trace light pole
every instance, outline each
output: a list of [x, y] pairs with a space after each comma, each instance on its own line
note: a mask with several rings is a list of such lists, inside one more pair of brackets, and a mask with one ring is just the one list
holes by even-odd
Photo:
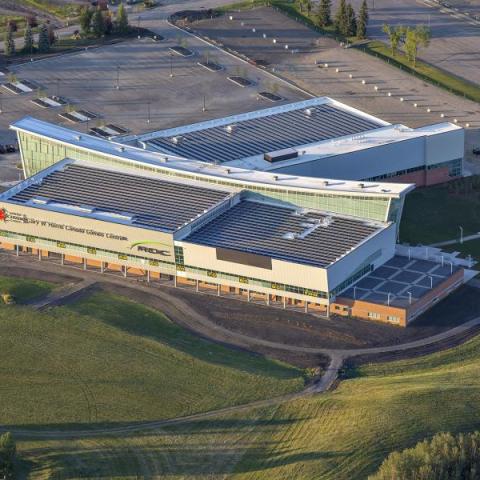
[[463, 235], [464, 231], [462, 226], [459, 226], [460, 232], [460, 244], [463, 244]]
[[0, 91], [0, 114], [3, 113], [3, 95]]
[[116, 89], [119, 90], [120, 88], [119, 79], [120, 81], [120, 67], [121, 66], [117, 65], [117, 78]]
[[148, 119], [147, 117], [147, 122], [149, 125], [151, 120], [150, 109], [150, 102], [148, 102], [147, 105], [147, 113]]
[[173, 76], [173, 53], [170, 53], [170, 78], [173, 78], [174, 74]]
[[391, 293], [388, 293], [387, 296], [387, 305], [390, 306], [390, 301]]
[[355, 286], [353, 287], [354, 293], [354, 300], [356, 300], [356, 291], [357, 287]]
[[203, 104], [202, 111], [205, 112], [206, 110], [206, 97], [204, 94], [203, 99]]
[[409, 290], [407, 293], [409, 296], [409, 303], [411, 306], [412, 302], [412, 294]]
[[430, 282], [430, 288], [433, 289], [433, 277], [431, 276], [429, 276]]

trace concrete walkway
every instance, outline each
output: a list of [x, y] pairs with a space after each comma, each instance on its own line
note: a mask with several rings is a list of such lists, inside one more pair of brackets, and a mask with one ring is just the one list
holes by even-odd
[[[457, 244], [462, 243], [459, 238], [456, 238], [456, 239], [444, 241], [436, 243], [429, 245], [431, 247], [439, 247]], [[472, 240], [480, 239], [480, 232], [475, 234], [474, 234], [463, 237], [463, 242], [466, 242]]]

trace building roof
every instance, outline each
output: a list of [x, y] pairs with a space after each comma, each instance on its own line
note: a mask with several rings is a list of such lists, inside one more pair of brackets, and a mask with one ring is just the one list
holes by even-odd
[[187, 237], [183, 241], [215, 247], [241, 251], [296, 263], [306, 264], [323, 268], [333, 263], [373, 235], [386, 227], [380, 224], [310, 210], [294, 209], [278, 205], [248, 200], [242, 201]]
[[357, 282], [354, 287], [350, 287], [338, 296], [346, 299], [363, 301], [381, 305], [389, 305], [395, 307], [406, 308], [419, 300], [440, 284], [459, 271], [462, 268], [449, 262], [442, 264], [438, 262], [424, 259], [410, 258], [403, 256], [397, 255]]
[[167, 173], [177, 171], [182, 175], [190, 175], [194, 179], [207, 181], [215, 179], [237, 185], [241, 188], [249, 184], [266, 186], [280, 190], [320, 192], [331, 194], [344, 194], [364, 196], [398, 197], [405, 194], [415, 187], [411, 184], [389, 183], [363, 183], [333, 179], [307, 177], [285, 174], [276, 174], [244, 168], [227, 167], [150, 151], [77, 132], [70, 129], [30, 117], [25, 117], [10, 126], [14, 130], [38, 136], [45, 139], [59, 142], [79, 150], [98, 153], [127, 163], [151, 165]]
[[384, 122], [326, 97], [314, 99], [219, 119], [214, 122], [206, 122], [158, 132], [139, 137], [141, 141], [146, 142], [149, 146], [162, 152], [212, 163], [222, 163], [289, 148], [346, 136], [355, 135], [388, 125]]
[[146, 177], [133, 171], [117, 170], [95, 167], [85, 162], [66, 160], [35, 176], [1, 195], [0, 199], [13, 203], [124, 224], [142, 228], [173, 232], [232, 196], [231, 191], [199, 186], [184, 182], [176, 182], [153, 176]]

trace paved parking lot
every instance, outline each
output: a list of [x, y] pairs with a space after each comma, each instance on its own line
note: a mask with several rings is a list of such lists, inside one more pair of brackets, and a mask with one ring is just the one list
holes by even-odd
[[[358, 50], [341, 48], [333, 39], [319, 36], [306, 27], [280, 13], [268, 8], [261, 8], [247, 11], [234, 12], [232, 22], [228, 16], [196, 22], [191, 26], [197, 31], [255, 59], [267, 60], [276, 72], [316, 95], [327, 95], [394, 123], [401, 123], [414, 127], [457, 119], [461, 125], [470, 125], [467, 135], [467, 157], [470, 162], [466, 169], [480, 172], [480, 162], [471, 155], [471, 147], [480, 142], [480, 105], [452, 94], [433, 86]], [[297, 50], [297, 54], [286, 53], [285, 45], [290, 46], [288, 51]]]
[[[175, 38], [156, 43], [149, 39], [131, 41], [74, 54], [55, 57], [47, 60], [24, 64], [13, 69], [17, 77], [36, 82], [50, 94], [59, 94], [75, 105], [100, 115], [101, 120], [120, 125], [135, 133], [178, 125], [270, 106], [270, 102], [257, 99], [257, 91], [272, 89], [274, 81], [264, 73], [243, 64], [233, 57], [215, 51], [201, 42], [189, 40], [188, 45], [196, 54], [192, 57], [183, 57], [173, 53], [168, 48], [179, 41]], [[30, 101], [35, 95], [16, 96], [5, 93], [4, 98], [10, 118], [19, 117], [23, 114], [31, 114], [61, 123], [56, 110], [47, 111], [34, 106]], [[207, 56], [207, 51], [210, 59], [214, 59], [226, 68], [222, 71], [213, 73], [198, 65], [198, 61]], [[255, 82], [254, 87], [242, 88], [227, 80], [227, 75], [244, 74]], [[281, 95], [291, 101], [306, 97], [297, 91], [277, 83]], [[202, 111], [205, 97], [207, 112]], [[120, 88], [117, 90], [117, 71]]]
[[[413, 26], [422, 24], [430, 26], [432, 33], [432, 41], [428, 48], [420, 50], [419, 57], [454, 74], [480, 84], [480, 23], [466, 17], [460, 14], [461, 10], [471, 11], [480, 14], [480, 2], [474, 2], [468, 7], [465, 2], [456, 1], [456, 5], [450, 1], [452, 5], [459, 7], [459, 12], [439, 7], [433, 0], [376, 0], [374, 9], [370, 0], [370, 19], [368, 33], [369, 37], [387, 41], [382, 29], [382, 24], [405, 25]], [[362, 0], [352, 0], [353, 7], [358, 9]]]

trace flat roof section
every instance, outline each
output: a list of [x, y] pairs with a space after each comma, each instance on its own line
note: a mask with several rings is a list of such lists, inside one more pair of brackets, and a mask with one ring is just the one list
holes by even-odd
[[281, 107], [270, 109], [268, 115], [249, 118], [245, 115], [219, 121], [219, 125], [196, 129], [188, 127], [160, 132], [153, 138], [149, 138], [146, 143], [155, 149], [168, 153], [211, 163], [222, 163], [293, 147], [297, 147], [325, 140], [357, 134], [386, 126], [384, 122], [343, 107], [339, 104], [330, 101], [305, 107], [305, 102], [299, 102], [297, 108], [285, 111]]
[[242, 201], [187, 237], [183, 241], [204, 245], [252, 253], [295, 263], [305, 264], [323, 268], [335, 262], [373, 234], [385, 228], [386, 226], [344, 217], [329, 215], [325, 213], [311, 210], [296, 209], [249, 200]]
[[383, 265], [359, 281], [355, 285], [339, 295], [339, 297], [369, 302], [376, 304], [405, 308], [419, 300], [437, 286], [458, 271], [461, 267], [448, 263], [443, 264], [432, 261], [412, 258], [396, 255]]
[[63, 127], [30, 117], [24, 117], [10, 126], [13, 130], [42, 138], [48, 141], [55, 141], [83, 151], [96, 152], [132, 165], [145, 164], [169, 172], [178, 172], [182, 175], [190, 175], [197, 180], [209, 181], [214, 178], [246, 189], [250, 185], [269, 185], [273, 188], [281, 190], [295, 190], [318, 191], [342, 195], [346, 192], [363, 196], [368, 195], [397, 198], [405, 194], [414, 188], [414, 184], [408, 184], [377, 182], [360, 183], [356, 181], [350, 181], [298, 176], [294, 175], [278, 174], [243, 168], [228, 167], [175, 156], [168, 155], [168, 164], [165, 160], [165, 154], [115, 142], [74, 131]]
[[61, 164], [44, 175], [32, 177], [33, 182], [27, 180], [24, 187], [9, 197], [7, 191], [4, 195], [5, 201], [14, 203], [120, 223], [126, 223], [132, 226], [169, 232], [174, 232], [179, 228], [232, 195], [229, 191], [200, 187], [184, 183], [179, 183], [107, 169], [96, 168], [77, 162]]

